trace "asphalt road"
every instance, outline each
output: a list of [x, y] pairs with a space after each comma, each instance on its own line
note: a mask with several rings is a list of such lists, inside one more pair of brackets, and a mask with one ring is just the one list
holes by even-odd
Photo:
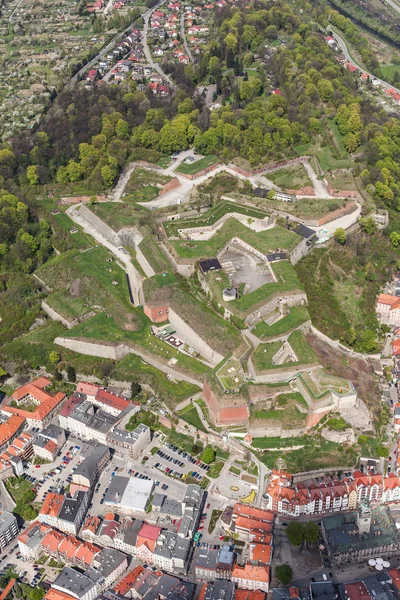
[[187, 54], [191, 61], [192, 62], [194, 62], [193, 56], [189, 47], [187, 43], [185, 32], [184, 23], [185, 14], [183, 13], [181, 14], [180, 23], [180, 30], [181, 40], [183, 40], [184, 46]]
[[[343, 53], [348, 61], [352, 63], [358, 68], [361, 73], [365, 73], [372, 79], [378, 81], [383, 89], [387, 89], [389, 88], [393, 89], [400, 94], [400, 89], [397, 88], [385, 81], [379, 78], [360, 67], [350, 55], [346, 45], [342, 38], [336, 32], [332, 31], [332, 34]], [[389, 2], [392, 6], [392, 0]], [[386, 1], [390, 0], [385, 0]]]
[[171, 78], [164, 73], [159, 64], [154, 61], [148, 46], [147, 39], [148, 31], [150, 16], [158, 7], [166, 2], [166, 0], [160, 0], [151, 10], [146, 12], [143, 16], [144, 21], [143, 38], [143, 49], [147, 62], [151, 66], [153, 70], [157, 71], [168, 83], [174, 91], [176, 87]]

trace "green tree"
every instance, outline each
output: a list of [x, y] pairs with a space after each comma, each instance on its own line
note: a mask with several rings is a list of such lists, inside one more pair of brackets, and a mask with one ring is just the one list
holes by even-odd
[[344, 245], [346, 242], [346, 233], [345, 231], [341, 226], [334, 231], [334, 237], [335, 241], [336, 241], [342, 245]]
[[120, 139], [127, 139], [129, 136], [129, 126], [128, 122], [123, 119], [119, 119], [116, 124], [115, 131], [117, 135]]
[[209, 464], [213, 462], [215, 459], [215, 451], [209, 446], [207, 446], [204, 450], [201, 456], [201, 461], [205, 463], [205, 464]]
[[76, 382], [76, 373], [75, 369], [72, 365], [68, 365], [66, 370], [67, 374], [67, 378], [69, 382]]
[[26, 176], [28, 181], [31, 186], [37, 185], [39, 181], [39, 179], [37, 171], [37, 166], [35, 165], [31, 165], [27, 167]]
[[292, 545], [299, 546], [303, 542], [304, 538], [304, 528], [303, 524], [298, 521], [291, 521], [286, 528], [285, 532], [289, 540]]
[[97, 200], [97, 196], [94, 195], [90, 197], [90, 204], [92, 205], [96, 204]]
[[131, 385], [131, 398], [133, 398], [137, 396], [141, 391], [142, 387], [139, 382], [132, 382]]
[[59, 362], [60, 360], [60, 354], [55, 351], [51, 351], [48, 356], [49, 360], [52, 364], [55, 364]]
[[319, 94], [322, 100], [326, 101], [330, 100], [333, 96], [334, 92], [334, 89], [331, 81], [326, 79], [320, 79], [318, 82], [317, 86]]
[[289, 564], [283, 564], [276, 567], [276, 571], [275, 572], [277, 580], [281, 582], [283, 585], [287, 585], [291, 583], [293, 571]]
[[365, 218], [365, 217], [360, 219], [359, 222], [361, 229], [367, 233], [368, 235], [372, 235], [377, 231], [377, 227], [375, 221], [372, 216], [371, 217]]
[[104, 165], [101, 170], [101, 176], [104, 183], [107, 187], [111, 187], [115, 179], [116, 175], [116, 171], [113, 169], [108, 165]]
[[400, 233], [396, 232], [392, 232], [389, 237], [392, 244], [396, 249], [399, 246], [400, 242]]
[[318, 526], [315, 521], [310, 521], [304, 524], [304, 539], [307, 543], [312, 544], [316, 543], [318, 541], [319, 537], [319, 531]]

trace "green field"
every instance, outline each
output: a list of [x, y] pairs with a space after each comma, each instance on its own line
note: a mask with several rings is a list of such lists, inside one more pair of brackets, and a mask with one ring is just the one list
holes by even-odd
[[175, 171], [183, 174], [190, 175], [195, 174], [211, 166], [220, 162], [220, 159], [216, 156], [212, 155], [208, 155], [203, 157], [203, 158], [191, 163], [182, 162]]
[[211, 225], [218, 221], [221, 217], [228, 213], [234, 213], [247, 215], [250, 218], [264, 219], [267, 215], [266, 212], [258, 209], [226, 201], [222, 201], [217, 204], [207, 212], [196, 218], [181, 219], [174, 221], [164, 221], [163, 226], [168, 237], [178, 237], [178, 230], [200, 227]]
[[261, 338], [272, 338], [287, 333], [307, 321], [310, 317], [306, 306], [294, 306], [289, 309], [289, 313], [281, 319], [269, 326], [265, 321], [262, 321], [255, 326], [252, 330], [253, 334]]
[[116, 203], [112, 202], [108, 202], [104, 203], [100, 203], [90, 206], [90, 210], [116, 231], [118, 231], [122, 228], [127, 227], [136, 226], [141, 230], [144, 228], [148, 228], [148, 211], [144, 208], [136, 205], [123, 202]]
[[275, 369], [282, 368], [293, 365], [309, 364], [317, 362], [317, 358], [312, 348], [301, 331], [296, 330], [289, 336], [288, 341], [299, 360], [293, 362], [287, 359], [283, 364], [277, 365], [273, 364], [272, 360], [277, 351], [284, 345], [280, 341], [269, 343], [260, 344], [253, 352], [251, 356], [254, 367], [258, 373], [262, 373], [271, 369]]
[[73, 318], [93, 310], [104, 310], [115, 317], [119, 322], [127, 322], [132, 314], [132, 307], [129, 300], [128, 287], [125, 273], [122, 268], [118, 266], [110, 252], [101, 246], [96, 246], [84, 252], [72, 250], [54, 258], [38, 270], [37, 275], [56, 293], [47, 299], [50, 305], [60, 310], [65, 318]]
[[300, 377], [310, 393], [316, 399], [320, 398], [325, 395], [328, 391], [332, 390], [339, 394], [344, 394], [351, 393], [353, 390], [351, 383], [345, 379], [327, 374], [322, 368], [320, 369], [316, 369], [312, 371], [312, 375], [306, 372], [302, 373]]
[[341, 158], [348, 158], [348, 153], [344, 145], [344, 140], [343, 142], [344, 136], [340, 132], [338, 127], [334, 119], [327, 119], [326, 122], [328, 129], [336, 142], [335, 145], [341, 156]]
[[254, 438], [252, 442], [252, 447], [258, 449], [282, 448], [295, 446], [302, 445], [308, 443], [308, 436], [302, 436], [298, 438], [265, 437], [261, 438]]
[[178, 414], [180, 418], [192, 425], [197, 429], [206, 433], [207, 433], [207, 429], [204, 426], [199, 416], [197, 409], [193, 406], [189, 404], [188, 406], [181, 410]]
[[319, 162], [321, 167], [324, 172], [337, 169], [343, 169], [350, 168], [354, 167], [354, 162], [350, 159], [336, 159], [333, 155], [331, 150], [329, 146], [325, 146], [316, 152], [316, 156]]
[[[85, 234], [81, 228], [73, 222], [71, 218], [64, 212], [60, 212], [59, 214], [49, 216], [52, 222], [54, 227], [54, 224], [60, 228], [60, 231], [64, 232], [64, 234], [68, 236], [68, 248], [85, 249], [90, 247], [94, 244], [92, 238]], [[70, 231], [75, 228], [79, 230], [75, 233], [70, 233]]]
[[266, 176], [279, 187], [280, 187], [284, 190], [293, 189], [297, 189], [308, 186], [312, 186], [311, 181], [302, 163], [285, 168], [270, 173]]
[[154, 241], [154, 236], [150, 235], [140, 241], [139, 248], [142, 252], [149, 263], [155, 272], [156, 273], [162, 273], [171, 270], [172, 266], [158, 244]]
[[229, 218], [224, 224], [208, 241], [193, 241], [175, 240], [170, 242], [176, 253], [180, 258], [197, 259], [215, 257], [228, 241], [235, 237], [237, 237], [248, 243], [258, 250], [265, 253], [272, 252], [279, 248], [285, 249], [289, 252], [294, 249], [301, 239], [297, 234], [281, 227], [276, 227], [257, 233], [253, 231], [233, 218]]

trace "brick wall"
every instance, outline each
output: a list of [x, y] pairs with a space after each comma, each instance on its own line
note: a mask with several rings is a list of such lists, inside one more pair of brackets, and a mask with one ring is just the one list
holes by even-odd
[[354, 211], [357, 207], [355, 202], [350, 202], [352, 203], [347, 204], [343, 207], [325, 216], [318, 220], [318, 227], [320, 227], [327, 223], [332, 221], [340, 217], [350, 213]]
[[144, 308], [144, 312], [153, 323], [159, 323], [167, 321], [169, 318], [168, 314], [169, 308], [169, 304], [165, 304], [154, 307], [152, 307], [145, 303]]
[[218, 167], [220, 166], [220, 162], [210, 166], [204, 169], [203, 170], [193, 174], [189, 174], [179, 173], [179, 175], [186, 178], [190, 180], [193, 180], [200, 177], [205, 175], [210, 172], [214, 170]]
[[159, 194], [160, 195], [164, 194], [180, 186], [179, 180], [177, 178], [173, 178], [173, 179], [162, 187]]

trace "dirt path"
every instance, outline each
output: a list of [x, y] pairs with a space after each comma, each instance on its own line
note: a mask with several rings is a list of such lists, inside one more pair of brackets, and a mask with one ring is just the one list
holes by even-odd
[[303, 164], [306, 171], [312, 183], [315, 193], [316, 198], [327, 199], [334, 197], [329, 193], [325, 184], [323, 181], [319, 180], [316, 174], [311, 166], [307, 160]]

